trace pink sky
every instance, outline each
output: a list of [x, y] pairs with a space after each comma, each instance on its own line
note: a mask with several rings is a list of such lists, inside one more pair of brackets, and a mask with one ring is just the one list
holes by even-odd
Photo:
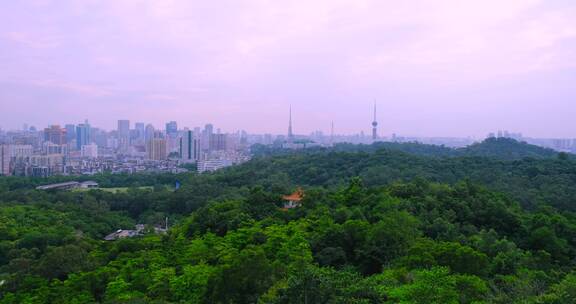
[[94, 125], [112, 129], [118, 119], [149, 122], [159, 127], [169, 120], [177, 120], [181, 126], [195, 127], [210, 122], [227, 131], [242, 129], [257, 133], [286, 133], [289, 104], [293, 106], [294, 132], [304, 134], [316, 130], [328, 131], [333, 120], [337, 133], [369, 132], [372, 102], [376, 98], [379, 108], [380, 133], [426, 136], [482, 136], [500, 128], [540, 137], [576, 137], [576, 2], [569, 0], [469, 0], [294, 0], [278, 1], [256, 0], [20, 0], [1, 2], [0, 8], [0, 128], [18, 128], [25, 122], [41, 128], [53, 123], [78, 123], [87, 118]]

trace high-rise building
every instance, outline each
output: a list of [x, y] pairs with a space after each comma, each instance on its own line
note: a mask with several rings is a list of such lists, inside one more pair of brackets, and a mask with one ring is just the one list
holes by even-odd
[[73, 124], [67, 124], [65, 125], [66, 133], [66, 138], [68, 143], [72, 142], [76, 137], [76, 126]]
[[141, 122], [140, 122], [135, 123], [136, 140], [140, 143], [142, 143], [145, 139], [145, 128], [146, 130], [145, 124]]
[[166, 124], [166, 134], [171, 137], [175, 137], [178, 135], [178, 131], [177, 122], [175, 121], [171, 121]]
[[241, 143], [241, 137], [239, 137], [239, 134], [225, 134], [225, 144], [223, 148], [227, 151], [233, 151], [237, 150], [242, 146]]
[[81, 150], [82, 146], [89, 144], [92, 142], [91, 137], [91, 129], [90, 125], [87, 120], [85, 123], [77, 125], [76, 130], [77, 140], [76, 144], [77, 146], [77, 150]]
[[378, 124], [376, 114], [376, 103], [374, 103], [374, 116], [372, 124], [372, 139], [373, 141], [377, 140], [378, 136], [377, 132], [377, 128]]
[[210, 136], [209, 149], [211, 151], [219, 151], [226, 150], [227, 146], [227, 135], [225, 134], [213, 134]]
[[130, 121], [128, 120], [118, 120], [117, 132], [118, 136], [119, 147], [122, 152], [127, 152], [128, 149], [130, 145]]
[[145, 141], [147, 142], [152, 139], [154, 138], [155, 130], [153, 126], [154, 125], [148, 124], [145, 129]]
[[211, 137], [213, 133], [213, 125], [211, 124], [206, 124], [204, 129], [202, 133], [201, 142], [203, 152], [204, 151], [209, 151], [210, 149], [210, 143]]
[[212, 124], [206, 124], [205, 127], [205, 131], [208, 135], [212, 135], [213, 134], [213, 130], [214, 128]]
[[194, 132], [187, 130], [180, 139], [180, 144], [179, 151], [181, 159], [185, 162], [191, 162], [198, 161], [200, 157], [200, 139], [194, 136]]
[[59, 125], [53, 125], [48, 128], [44, 128], [44, 140], [50, 142], [54, 143], [52, 144], [62, 145], [66, 144], [67, 140], [66, 133], [66, 129], [61, 128]]
[[147, 141], [147, 151], [148, 159], [153, 160], [166, 160], [167, 158], [167, 153], [166, 138], [155, 137]]
[[10, 150], [8, 145], [0, 145], [0, 175], [6, 176], [11, 175], [10, 168]]
[[117, 129], [119, 138], [120, 137], [124, 137], [128, 138], [130, 134], [130, 121], [128, 120], [118, 120], [118, 124]]
[[35, 147], [38, 147], [43, 139], [43, 135], [42, 137], [38, 136], [38, 132], [28, 132], [26, 133], [20, 134], [16, 134], [12, 137], [11, 142], [12, 144], [21, 145], [31, 145]]
[[87, 144], [93, 143], [97, 144], [97, 145], [102, 147], [106, 146], [108, 138], [110, 137], [108, 132], [104, 130], [97, 128], [91, 128], [90, 131], [90, 142]]

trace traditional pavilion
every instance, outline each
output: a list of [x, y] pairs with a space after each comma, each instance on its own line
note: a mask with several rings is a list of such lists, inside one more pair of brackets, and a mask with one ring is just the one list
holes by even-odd
[[304, 196], [304, 194], [303, 190], [299, 187], [295, 192], [289, 195], [285, 196], [283, 196], [283, 200], [285, 201], [283, 205], [283, 209], [288, 209], [295, 208], [301, 206], [301, 202]]

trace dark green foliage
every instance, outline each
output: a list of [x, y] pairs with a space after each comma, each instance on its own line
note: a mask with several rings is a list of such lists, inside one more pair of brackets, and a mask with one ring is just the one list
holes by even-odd
[[[287, 174], [295, 185], [306, 185], [341, 186], [345, 180], [359, 175], [367, 186], [376, 186], [389, 184], [398, 181], [409, 181], [420, 178], [436, 182], [453, 184], [466, 179], [470, 182], [483, 185], [499, 192], [503, 192], [517, 201], [524, 207], [533, 209], [542, 204], [547, 204], [563, 210], [576, 211], [576, 205], [572, 202], [576, 194], [576, 162], [571, 154], [562, 157], [552, 150], [517, 142], [511, 139], [486, 139], [485, 142], [457, 150], [429, 145], [388, 143], [377, 143], [367, 146], [360, 145], [338, 144], [333, 149], [319, 148], [308, 149], [299, 153], [294, 151], [263, 153], [262, 156], [245, 165], [221, 172], [223, 176], [246, 177], [255, 184], [268, 185], [268, 177], [280, 173]], [[276, 156], [271, 160], [269, 154]]]

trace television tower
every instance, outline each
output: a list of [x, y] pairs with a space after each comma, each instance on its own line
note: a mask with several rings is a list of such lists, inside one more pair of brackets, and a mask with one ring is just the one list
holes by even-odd
[[293, 142], [293, 137], [294, 139], [292, 128], [292, 121], [291, 108], [291, 104], [290, 106], [289, 115], [289, 119], [288, 136], [288, 142], [291, 143]]
[[334, 144], [334, 123], [332, 120], [331, 125], [330, 141], [330, 146], [333, 146]]
[[376, 116], [376, 102], [374, 102], [374, 116], [372, 124], [372, 140], [375, 141], [377, 140], [378, 136], [377, 132], [377, 128], [378, 124]]

